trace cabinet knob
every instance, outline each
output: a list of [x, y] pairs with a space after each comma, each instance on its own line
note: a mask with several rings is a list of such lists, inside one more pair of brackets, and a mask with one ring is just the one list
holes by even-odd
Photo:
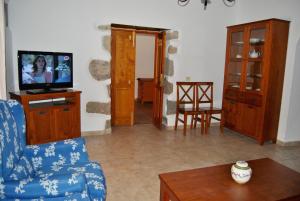
[[41, 115], [42, 115], [46, 114], [46, 111], [39, 111], [38, 114]]
[[70, 109], [68, 108], [64, 108], [63, 111], [70, 111]]

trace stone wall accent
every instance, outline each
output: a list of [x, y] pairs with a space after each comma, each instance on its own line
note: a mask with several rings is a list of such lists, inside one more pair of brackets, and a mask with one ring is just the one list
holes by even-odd
[[167, 115], [171, 115], [176, 114], [176, 101], [168, 100], [167, 101]]
[[111, 127], [111, 120], [109, 119], [110, 120], [106, 120], [105, 125], [105, 129], [110, 129]]
[[105, 35], [107, 36], [103, 36], [102, 40], [104, 49], [110, 52], [111, 52], [111, 36], [109, 35]]
[[176, 54], [177, 52], [177, 47], [170, 45], [168, 48], [168, 53], [171, 54]]
[[175, 75], [174, 74], [174, 64], [173, 60], [170, 60], [170, 59], [166, 57], [165, 60], [165, 62], [164, 75], [171, 76]]
[[164, 125], [168, 125], [168, 121], [167, 117], [163, 116], [162, 121], [163, 126]]
[[179, 35], [178, 31], [171, 31], [173, 32], [168, 32], [166, 35], [166, 40], [171, 40], [178, 39]]
[[108, 96], [111, 97], [111, 84], [108, 84], [107, 87]]
[[173, 84], [169, 82], [167, 82], [169, 81], [165, 79], [164, 82], [164, 94], [168, 94], [168, 95], [172, 94], [173, 90]]
[[111, 103], [109, 102], [105, 103], [101, 102], [88, 102], [86, 105], [86, 112], [89, 113], [97, 113], [101, 114], [110, 115], [111, 113]]
[[111, 77], [110, 74], [110, 62], [101, 60], [93, 60], [90, 62], [89, 69], [89, 70], [93, 78], [99, 81], [109, 79]]
[[106, 31], [111, 30], [111, 26], [109, 25], [100, 25], [97, 27], [99, 30]]

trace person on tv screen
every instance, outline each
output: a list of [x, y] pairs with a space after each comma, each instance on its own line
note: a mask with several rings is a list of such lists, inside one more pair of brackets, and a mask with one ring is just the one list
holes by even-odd
[[32, 83], [51, 83], [52, 81], [52, 73], [51, 71], [47, 71], [47, 67], [46, 69], [47, 63], [45, 57], [41, 55], [38, 56], [37, 55], [33, 62], [32, 71], [32, 76], [33, 80]]

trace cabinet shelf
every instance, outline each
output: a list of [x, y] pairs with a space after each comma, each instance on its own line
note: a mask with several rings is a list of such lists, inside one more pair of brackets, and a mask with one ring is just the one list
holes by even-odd
[[243, 60], [243, 58], [231, 58], [230, 61], [233, 62], [242, 62]]
[[262, 79], [263, 78], [261, 74], [247, 74], [247, 77], [252, 78], [258, 78]]
[[230, 73], [228, 74], [232, 76], [236, 76], [240, 77], [241, 75], [241, 73]]
[[261, 57], [255, 58], [248, 57], [248, 62], [261, 62], [262, 60], [262, 58]]
[[263, 41], [259, 41], [261, 42], [253, 43], [249, 42], [249, 45], [252, 46], [262, 46], [266, 43]]

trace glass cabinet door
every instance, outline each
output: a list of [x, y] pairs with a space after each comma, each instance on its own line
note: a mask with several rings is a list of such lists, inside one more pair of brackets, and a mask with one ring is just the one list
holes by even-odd
[[228, 65], [227, 78], [227, 88], [231, 88], [238, 89], [241, 87], [241, 83], [242, 63], [243, 58], [244, 40], [244, 32], [242, 31], [231, 32], [231, 36], [230, 43], [231, 41], [230, 48], [230, 53], [229, 57], [230, 57]]
[[246, 77], [246, 84], [245, 88], [248, 92], [250, 90], [259, 92], [260, 91], [261, 91], [262, 73], [262, 64], [263, 63], [254, 61], [255, 62], [248, 62], [247, 66]]
[[265, 42], [266, 29], [263, 25], [263, 27], [250, 27], [249, 44], [249, 49], [247, 62], [246, 69], [246, 79], [245, 90], [247, 91], [251, 91], [260, 92], [262, 88], [263, 68], [263, 67], [264, 46]]

